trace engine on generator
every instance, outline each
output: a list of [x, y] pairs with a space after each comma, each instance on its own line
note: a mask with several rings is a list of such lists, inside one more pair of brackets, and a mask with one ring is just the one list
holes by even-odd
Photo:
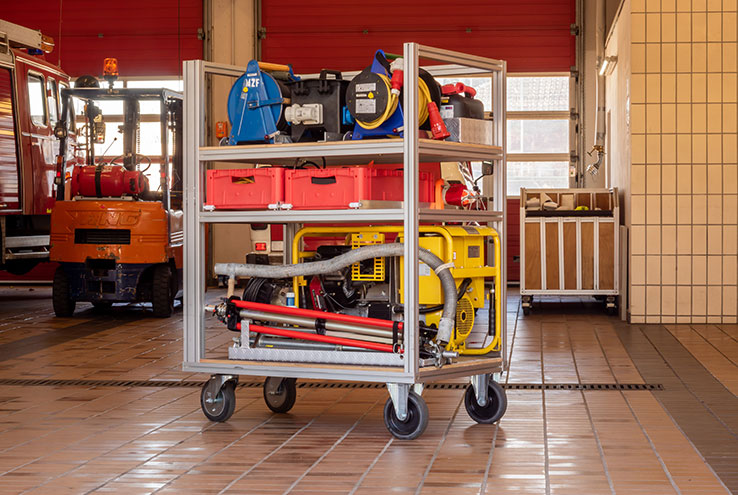
[[[401, 307], [394, 299], [390, 283], [393, 274], [388, 269], [383, 279], [362, 280], [361, 276], [353, 278], [353, 267], [346, 267], [333, 273], [305, 277], [304, 284], [299, 286], [299, 299], [301, 308], [391, 320], [401, 320]], [[286, 306], [294, 305], [293, 279], [272, 280], [263, 278], [252, 278], [247, 281], [242, 300]], [[318, 247], [314, 255], [303, 261], [308, 262], [332, 259], [351, 250], [351, 246], [323, 245]], [[364, 274], [374, 273], [376, 260], [366, 260], [358, 263], [358, 272]], [[393, 311], [399, 308], [399, 312]]]

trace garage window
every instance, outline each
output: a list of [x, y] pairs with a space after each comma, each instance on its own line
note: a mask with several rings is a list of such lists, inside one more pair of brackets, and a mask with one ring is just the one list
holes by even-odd
[[[569, 188], [569, 159], [571, 124], [569, 111], [570, 79], [568, 75], [509, 75], [507, 79], [507, 195], [517, 197], [521, 187], [532, 188]], [[486, 113], [492, 111], [492, 83], [490, 78], [473, 77], [469, 78], [437, 78], [441, 84], [461, 82], [477, 90], [476, 98], [483, 101]], [[472, 163], [474, 174], [481, 174], [481, 163]]]
[[570, 119], [569, 110], [570, 80], [569, 76], [518, 76], [514, 75], [507, 78], [507, 143], [508, 147], [507, 188], [507, 196], [519, 196], [520, 187], [533, 188], [569, 188]]

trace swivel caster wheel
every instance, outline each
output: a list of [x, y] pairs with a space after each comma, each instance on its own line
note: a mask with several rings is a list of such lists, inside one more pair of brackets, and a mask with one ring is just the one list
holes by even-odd
[[616, 298], [612, 296], [608, 296], [605, 301], [605, 309], [608, 316], [613, 316], [617, 314], [617, 305]]
[[210, 421], [219, 422], [226, 422], [234, 413], [236, 404], [235, 389], [236, 382], [233, 380], [225, 380], [220, 387], [216, 389], [217, 384], [220, 380], [216, 377], [214, 377], [203, 385], [201, 393], [201, 407], [205, 415]]
[[420, 436], [426, 428], [428, 423], [429, 413], [426, 402], [416, 393], [411, 391], [408, 395], [406, 416], [404, 420], [399, 419], [397, 415], [391, 398], [387, 400], [384, 409], [384, 421], [387, 428], [396, 438], [406, 440], [411, 440]]
[[286, 413], [294, 406], [296, 399], [296, 378], [267, 377], [264, 383], [263, 392], [264, 399], [266, 404], [269, 409], [276, 413]]
[[501, 419], [506, 412], [507, 404], [506, 394], [503, 388], [496, 382], [490, 379], [488, 383], [487, 398], [487, 403], [483, 406], [479, 405], [473, 385], [469, 385], [466, 390], [464, 403], [469, 416], [478, 423], [483, 424], [489, 424], [494, 423]]
[[522, 297], [521, 304], [524, 316], [530, 315], [532, 308], [533, 303], [533, 299], [532, 296], [526, 295]]

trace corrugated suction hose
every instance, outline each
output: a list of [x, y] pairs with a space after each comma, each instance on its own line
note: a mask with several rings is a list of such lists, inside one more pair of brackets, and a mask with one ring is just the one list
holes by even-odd
[[[398, 257], [404, 255], [404, 244], [400, 243], [380, 244], [361, 247], [327, 260], [289, 265], [268, 265], [225, 263], [216, 263], [214, 270], [215, 274], [232, 277], [289, 278], [300, 276], [311, 276], [332, 273], [358, 262], [379, 257]], [[435, 271], [441, 282], [444, 301], [436, 339], [439, 345], [445, 346], [452, 337], [456, 313], [457, 299], [456, 284], [447, 264], [431, 252], [423, 248], [419, 248], [417, 257]]]

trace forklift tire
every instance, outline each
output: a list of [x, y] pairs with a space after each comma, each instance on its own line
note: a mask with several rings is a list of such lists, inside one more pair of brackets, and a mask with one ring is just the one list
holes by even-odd
[[52, 301], [54, 311], [57, 317], [69, 317], [73, 315], [75, 309], [76, 303], [71, 297], [69, 279], [62, 267], [58, 267], [55, 273], [52, 288]]
[[154, 269], [153, 277], [152, 298], [153, 313], [155, 317], [164, 318], [170, 317], [173, 311], [174, 296], [173, 279], [171, 268], [167, 265], [157, 265]]
[[111, 306], [112, 308], [113, 303], [109, 301], [96, 301], [92, 303], [94, 311], [100, 312], [110, 310]]

